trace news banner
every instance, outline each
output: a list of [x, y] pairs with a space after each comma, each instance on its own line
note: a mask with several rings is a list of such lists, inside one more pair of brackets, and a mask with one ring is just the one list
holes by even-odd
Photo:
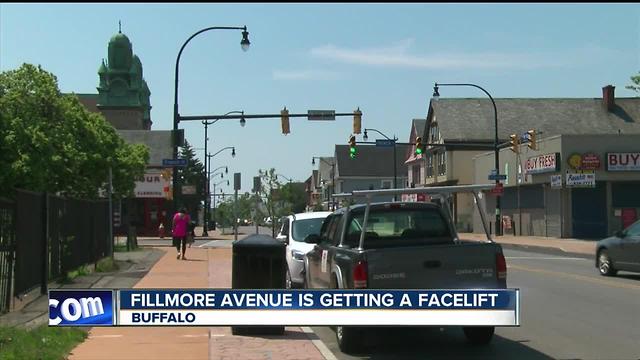
[[222, 289], [156, 289], [74, 290], [49, 290], [49, 326], [244, 326], [259, 325], [312, 326], [331, 325], [444, 326], [448, 325], [461, 326], [483, 325], [488, 326], [519, 326], [520, 298], [518, 289], [487, 290], [483, 289], [447, 290], [256, 290]]

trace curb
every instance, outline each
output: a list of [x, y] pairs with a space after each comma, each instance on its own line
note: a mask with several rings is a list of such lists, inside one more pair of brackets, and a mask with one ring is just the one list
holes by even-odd
[[566, 255], [588, 259], [593, 259], [595, 255], [575, 252], [570, 252], [559, 249], [554, 247], [550, 247], [531, 245], [516, 244], [506, 243], [502, 243], [496, 242], [504, 248], [515, 250], [524, 250], [553, 255]]

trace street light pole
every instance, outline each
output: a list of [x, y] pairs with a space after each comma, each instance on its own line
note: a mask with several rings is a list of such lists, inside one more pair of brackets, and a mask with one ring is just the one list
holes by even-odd
[[[436, 101], [440, 95], [438, 91], [438, 86], [465, 86], [474, 87], [484, 92], [489, 98], [493, 106], [494, 112], [494, 152], [495, 167], [496, 175], [500, 174], [499, 152], [498, 123], [497, 107], [493, 98], [485, 89], [477, 85], [468, 83], [447, 83], [443, 84], [435, 83], [433, 96]], [[496, 198], [495, 229], [496, 227], [495, 236], [502, 236], [501, 207], [501, 198], [498, 194]], [[497, 186], [501, 181], [496, 177], [495, 182]]]
[[[381, 132], [375, 129], [371, 128], [367, 128], [364, 130], [364, 134], [363, 138], [366, 142], [368, 138], [367, 133], [367, 131], [373, 131], [381, 135], [387, 139], [388, 140], [392, 140], [393, 142], [394, 153], [393, 156], [393, 162], [394, 184], [394, 189], [397, 189], [397, 143], [396, 145], [398, 138], [394, 135], [393, 139], [389, 138], [388, 136]], [[397, 201], [397, 195], [394, 195], [394, 201]]]
[[[178, 92], [179, 88], [179, 64], [182, 53], [189, 42], [198, 35], [204, 32], [212, 30], [242, 30], [243, 39], [241, 41], [241, 46], [244, 51], [247, 51], [250, 45], [246, 26], [241, 27], [208, 27], [200, 30], [193, 34], [184, 42], [179, 51], [176, 59], [174, 81], [174, 103], [173, 126], [173, 158], [178, 159], [178, 152], [177, 135], [179, 120]], [[179, 193], [178, 188], [179, 183], [177, 175], [177, 168], [173, 167], [173, 190], [174, 212], [179, 203], [178, 198]]]

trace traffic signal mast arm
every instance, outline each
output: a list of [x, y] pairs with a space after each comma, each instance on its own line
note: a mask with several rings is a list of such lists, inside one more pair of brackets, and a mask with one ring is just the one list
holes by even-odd
[[[277, 114], [253, 114], [237, 115], [206, 115], [184, 116], [179, 116], [179, 121], [195, 121], [217, 119], [251, 119], [274, 118], [281, 118], [281, 114], [279, 113]], [[310, 115], [307, 113], [299, 113], [297, 114], [288, 114], [289, 118], [303, 117], [307, 117]], [[355, 112], [348, 113], [335, 113], [335, 116], [353, 116], [358, 114]]]

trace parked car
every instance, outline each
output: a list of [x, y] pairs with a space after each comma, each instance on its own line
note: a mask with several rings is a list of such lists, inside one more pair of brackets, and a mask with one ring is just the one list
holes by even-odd
[[[305, 257], [306, 283], [309, 288], [342, 289], [505, 289], [507, 273], [506, 261], [500, 245], [494, 242], [467, 242], [459, 240], [449, 212], [440, 204], [416, 202], [412, 203], [385, 202], [366, 205], [355, 205], [335, 211], [325, 219], [320, 234], [307, 236], [305, 242], [314, 246]], [[359, 352], [369, 329], [359, 327], [335, 326], [338, 345], [343, 352]], [[490, 342], [495, 330], [494, 326], [463, 327], [464, 334], [471, 343], [486, 344]]]
[[305, 270], [304, 265], [304, 258], [306, 253], [313, 249], [314, 245], [305, 243], [303, 239], [312, 234], [319, 235], [323, 220], [332, 212], [310, 212], [292, 215], [282, 218], [282, 224], [279, 232], [276, 238], [287, 243], [286, 256], [288, 268], [286, 285], [287, 283], [287, 288], [304, 287], [304, 274]]
[[603, 276], [615, 276], [619, 270], [625, 271], [640, 272], [640, 220], [632, 224], [622, 231], [618, 231], [611, 237], [598, 241], [596, 248], [595, 266]]

